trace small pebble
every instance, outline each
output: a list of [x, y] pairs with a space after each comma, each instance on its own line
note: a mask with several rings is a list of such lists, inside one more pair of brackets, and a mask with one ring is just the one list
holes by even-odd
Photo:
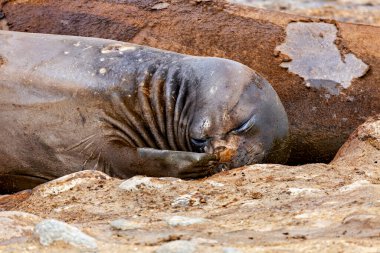
[[95, 239], [87, 235], [82, 232], [77, 228], [64, 222], [59, 221], [54, 219], [47, 219], [42, 221], [35, 226], [34, 233], [39, 237], [41, 245], [47, 246], [56, 241], [63, 241], [70, 244], [74, 246], [81, 246], [86, 248], [90, 248], [92, 249], [97, 248], [97, 244]]
[[160, 10], [168, 8], [168, 6], [171, 4], [167, 3], [158, 3], [151, 7], [152, 10]]
[[156, 253], [191, 253], [196, 252], [197, 248], [197, 244], [193, 242], [189, 241], [182, 240], [178, 240], [176, 241], [172, 241], [164, 244], [154, 251]]
[[242, 252], [238, 250], [238, 249], [230, 247], [226, 247], [228, 248], [223, 248], [223, 253], [239, 253]]
[[142, 188], [157, 189], [158, 189], [162, 188], [164, 184], [157, 183], [152, 181], [150, 177], [140, 176], [135, 176], [131, 178], [126, 180], [119, 185], [119, 188], [123, 190], [132, 191], [137, 191]]
[[203, 223], [207, 221], [206, 219], [202, 218], [198, 218], [179, 216], [174, 216], [170, 218], [169, 218], [166, 220], [169, 225], [172, 226], [188, 226], [190, 225]]
[[224, 185], [224, 184], [219, 182], [213, 181], [210, 180], [210, 181], [207, 182], [212, 186], [217, 187], [223, 187]]
[[190, 205], [190, 201], [192, 197], [192, 195], [188, 194], [184, 195], [183, 195], [175, 199], [171, 204], [173, 207], [185, 207]]
[[111, 221], [110, 224], [113, 228], [120, 230], [130, 230], [137, 229], [142, 227], [142, 225], [136, 222], [124, 219], [116, 219], [118, 220]]

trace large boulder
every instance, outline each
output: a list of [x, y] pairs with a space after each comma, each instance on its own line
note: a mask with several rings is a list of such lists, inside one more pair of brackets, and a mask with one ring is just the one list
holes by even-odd
[[115, 179], [96, 171], [85, 171], [72, 174], [37, 187], [27, 195], [14, 195], [14, 201], [9, 201], [13, 196], [7, 196], [6, 205], [0, 205], [0, 225], [5, 230], [0, 240], [0, 251], [12, 250], [23, 253], [31, 249], [38, 252], [93, 249], [102, 252], [124, 252], [128, 251], [147, 252], [274, 252], [282, 251], [303, 252], [329, 251], [334, 252], [375, 252], [380, 246], [380, 213], [379, 141], [380, 117], [372, 118], [356, 130], [331, 164], [310, 164], [299, 166], [289, 166], [270, 164], [259, 164], [220, 173], [206, 179], [187, 181], [174, 178], [153, 178], [138, 176], [125, 180]]

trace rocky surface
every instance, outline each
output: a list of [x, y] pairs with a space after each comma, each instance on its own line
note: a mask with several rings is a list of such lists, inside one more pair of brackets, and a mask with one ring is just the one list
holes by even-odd
[[380, 116], [372, 118], [354, 132], [330, 164], [309, 164], [301, 166], [265, 165], [259, 164], [220, 173], [206, 179], [187, 181], [171, 178], [151, 178], [138, 176], [127, 180], [116, 179], [95, 171], [84, 171], [61, 178], [25, 192], [0, 198], [0, 251], [13, 252], [52, 252], [86, 250], [90, 252], [273, 252], [283, 251], [300, 252], [377, 252], [380, 246]]
[[380, 0], [320, 0], [316, 1], [306, 0], [284, 0], [280, 1], [276, 0], [231, 0], [229, 2], [247, 5], [259, 8], [262, 8], [270, 10], [282, 11], [299, 15], [321, 17], [335, 19], [340, 21], [376, 25], [380, 25]]

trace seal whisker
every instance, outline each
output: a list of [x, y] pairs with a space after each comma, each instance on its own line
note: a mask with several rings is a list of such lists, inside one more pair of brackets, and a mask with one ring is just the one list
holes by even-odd
[[101, 152], [99, 152], [97, 158], [96, 163], [93, 168], [92, 170], [98, 170], [100, 160], [101, 154]]
[[89, 136], [84, 139], [83, 139], [77, 143], [64, 150], [65, 151], [71, 151], [86, 143], [86, 142], [90, 140], [98, 134], [93, 134]]

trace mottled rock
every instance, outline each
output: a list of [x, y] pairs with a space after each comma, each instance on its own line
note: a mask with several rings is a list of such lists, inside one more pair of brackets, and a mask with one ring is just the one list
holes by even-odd
[[92, 249], [97, 248], [97, 244], [95, 239], [85, 234], [77, 228], [66, 223], [56, 220], [52, 219], [48, 219], [42, 221], [36, 225], [34, 230], [36, 234], [39, 238], [41, 245], [47, 246], [51, 244], [56, 241], [62, 241], [75, 246], [83, 247]]
[[85, 170], [78, 172], [67, 175], [51, 181], [45, 184], [43, 184], [35, 188], [40, 194], [44, 197], [55, 195], [65, 192], [77, 186], [82, 184], [86, 184], [93, 181], [105, 180], [109, 180], [111, 177], [106, 174], [99, 171], [91, 170]]

